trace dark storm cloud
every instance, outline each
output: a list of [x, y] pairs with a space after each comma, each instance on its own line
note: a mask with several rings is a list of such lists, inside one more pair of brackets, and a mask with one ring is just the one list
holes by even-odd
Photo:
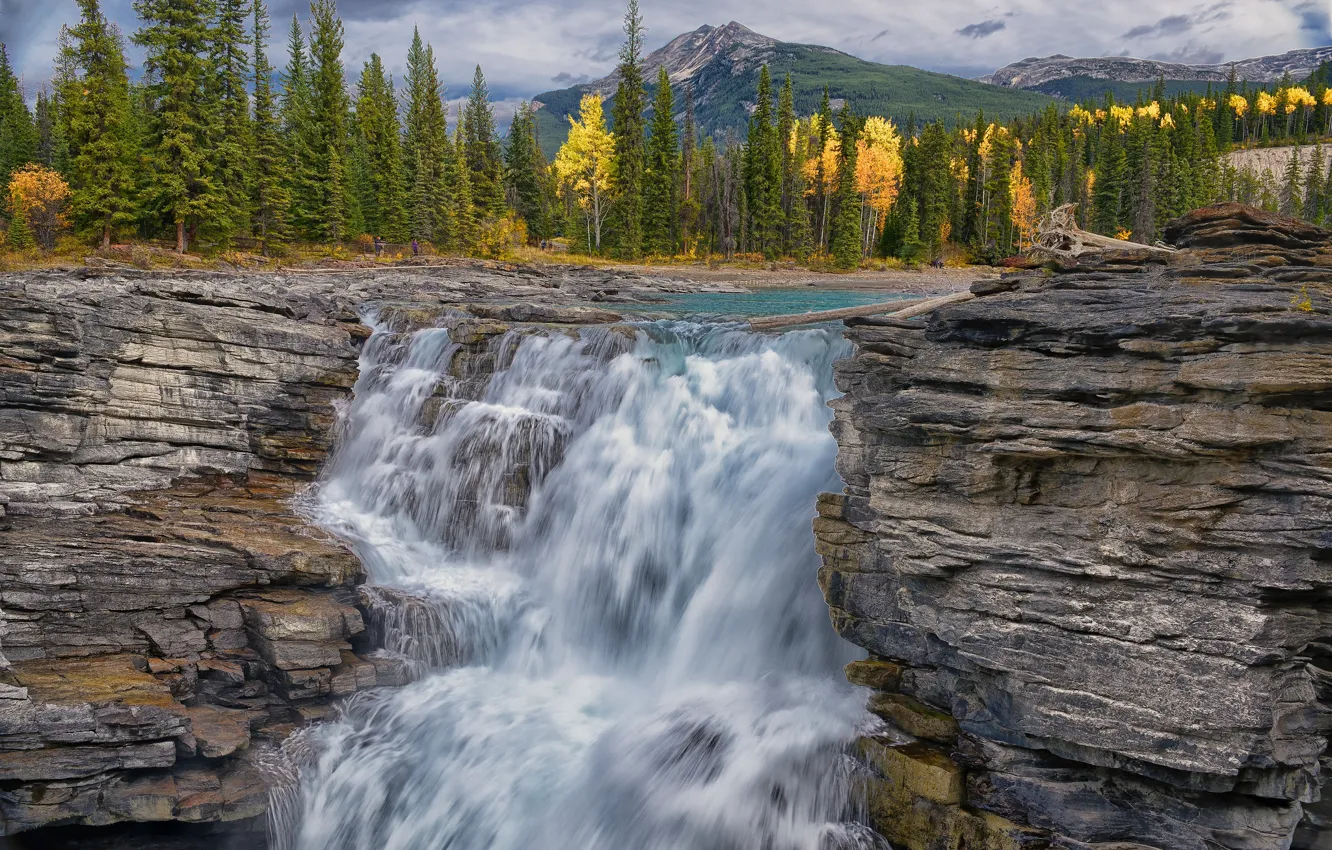
[[1211, 46], [1195, 44], [1191, 42], [1172, 51], [1154, 53], [1145, 58], [1160, 61], [1187, 64], [1221, 64], [1226, 58], [1224, 52]]
[[590, 78], [585, 74], [575, 76], [569, 72], [565, 71], [551, 77], [551, 82], [558, 84], [563, 87], [567, 87], [581, 84], [589, 81]]
[[1007, 28], [1004, 21], [992, 19], [968, 25], [956, 30], [956, 34], [973, 39], [983, 39]]
[[1189, 16], [1181, 15], [1175, 15], [1162, 18], [1157, 23], [1150, 25], [1142, 25], [1135, 27], [1124, 33], [1123, 38], [1128, 39], [1135, 39], [1150, 36], [1166, 36], [1182, 34], [1193, 28], [1193, 23]]

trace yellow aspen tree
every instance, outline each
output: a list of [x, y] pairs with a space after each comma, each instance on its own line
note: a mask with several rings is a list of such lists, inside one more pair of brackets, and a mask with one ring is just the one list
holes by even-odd
[[898, 194], [903, 168], [901, 138], [892, 122], [881, 117], [874, 116], [866, 120], [857, 142], [856, 185], [862, 199], [862, 249], [869, 250], [882, 226]]
[[1034, 239], [1037, 213], [1036, 201], [1031, 180], [1024, 173], [1021, 159], [1014, 163], [1010, 177], [1011, 215], [1012, 222], [1018, 235], [1018, 247], [1019, 251], [1031, 245]]
[[554, 164], [554, 169], [562, 184], [574, 192], [587, 220], [589, 243], [596, 251], [600, 252], [603, 223], [609, 208], [609, 195], [614, 165], [614, 136], [606, 128], [601, 95], [589, 94], [582, 96], [578, 121], [570, 116], [570, 129], [568, 138], [558, 151]]
[[58, 231], [67, 225], [66, 207], [70, 197], [70, 188], [63, 178], [55, 171], [36, 164], [31, 164], [14, 173], [8, 186], [9, 206], [13, 216], [22, 218], [40, 246], [47, 250], [54, 249]]
[[1247, 142], [1248, 137], [1246, 116], [1249, 110], [1250, 105], [1248, 100], [1243, 95], [1237, 94], [1233, 94], [1229, 97], [1227, 105], [1234, 113], [1236, 120], [1240, 122], [1242, 134], [1242, 142]]

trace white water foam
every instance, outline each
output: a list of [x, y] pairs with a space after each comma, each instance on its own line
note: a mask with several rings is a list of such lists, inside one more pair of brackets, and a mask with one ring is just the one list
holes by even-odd
[[304, 733], [299, 785], [284, 798], [274, 844], [294, 850], [534, 850], [773, 850], [879, 846], [858, 823], [853, 764], [843, 750], [865, 718], [862, 695], [844, 683], [840, 668], [855, 652], [833, 634], [818, 588], [810, 524], [817, 492], [838, 488], [826, 401], [833, 396], [831, 365], [847, 345], [829, 329], [760, 337], [729, 326], [664, 323], [642, 326], [630, 339], [620, 328], [495, 340], [502, 367], [477, 399], [450, 399], [462, 384], [448, 373], [457, 349], [442, 329], [401, 336], [379, 331], [367, 345], [346, 432], [320, 490], [317, 510], [325, 526], [353, 541], [379, 585], [371, 618], [394, 651], [413, 660], [423, 678], [402, 689], [367, 692], [347, 702], [342, 718]]

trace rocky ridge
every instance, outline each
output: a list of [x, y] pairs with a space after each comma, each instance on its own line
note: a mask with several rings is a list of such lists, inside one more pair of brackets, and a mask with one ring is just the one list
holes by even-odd
[[362, 314], [402, 325], [442, 324], [456, 328], [460, 376], [487, 369], [492, 341], [516, 323], [577, 324], [618, 320], [618, 313], [570, 303], [638, 301], [705, 287], [589, 269], [468, 264], [448, 268], [251, 277], [204, 273], [171, 276], [124, 269], [90, 269], [0, 276], [0, 704], [0, 835], [48, 827], [138, 822], [229, 823], [254, 830], [268, 805], [270, 751], [296, 728], [326, 715], [333, 701], [367, 687], [404, 684], [411, 672], [405, 659], [376, 650], [374, 603], [356, 588], [366, 577], [354, 553], [307, 522], [296, 506], [330, 449], [340, 406], [348, 402], [367, 329]]
[[861, 743], [879, 778], [872, 800], [877, 825], [896, 846], [919, 848], [1137, 845], [1173, 849], [1324, 847], [1332, 821], [1325, 795], [1332, 714], [1332, 289], [1332, 234], [1302, 223], [1229, 204], [1188, 215], [1166, 231], [1178, 254], [1120, 253], [977, 285], [984, 298], [941, 310], [921, 323], [874, 319], [848, 321], [856, 354], [837, 365], [836, 434], [845, 493], [822, 496], [815, 528], [823, 563], [820, 578], [838, 632], [871, 652], [847, 674], [875, 691], [870, 705], [886, 722], [884, 734]]
[[1226, 84], [1232, 69], [1240, 81], [1268, 83], [1277, 82], [1287, 75], [1296, 80], [1305, 78], [1325, 62], [1332, 61], [1332, 46], [1292, 50], [1286, 53], [1217, 64], [1189, 64], [1123, 57], [1076, 58], [1058, 54], [1041, 58], [1026, 58], [980, 78], [984, 82], [1005, 87], [1035, 89], [1044, 84], [1063, 79], [1082, 76], [1120, 82], [1153, 83], [1160, 77], [1167, 80], [1208, 82]]

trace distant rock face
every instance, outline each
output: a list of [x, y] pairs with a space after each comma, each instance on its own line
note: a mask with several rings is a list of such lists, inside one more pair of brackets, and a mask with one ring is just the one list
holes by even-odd
[[411, 676], [402, 659], [377, 653], [362, 593], [363, 569], [355, 555], [297, 515], [292, 500], [311, 483], [333, 442], [338, 406], [348, 401], [358, 373], [359, 344], [369, 335], [360, 312], [403, 328], [452, 323], [461, 375], [479, 382], [494, 364], [487, 341], [509, 329], [499, 321], [569, 324], [615, 321], [618, 314], [568, 302], [634, 300], [660, 288], [630, 274], [570, 268], [463, 263], [450, 268], [278, 276], [166, 275], [103, 269], [0, 276], [0, 835], [56, 826], [168, 821], [253, 827], [268, 805], [270, 750], [300, 725], [324, 717], [333, 701], [369, 687], [404, 684]]
[[1028, 58], [1009, 65], [981, 78], [982, 82], [1008, 87], [1034, 89], [1046, 83], [1075, 76], [1082, 76], [1113, 81], [1151, 83], [1158, 79], [1226, 83], [1232, 68], [1239, 80], [1266, 83], [1279, 81], [1287, 74], [1297, 80], [1308, 76], [1324, 62], [1332, 61], [1332, 47], [1320, 47], [1220, 64], [1183, 64], [1123, 57], [1079, 58], [1058, 55], [1042, 58]]
[[815, 528], [824, 562], [820, 577], [837, 631], [872, 654], [847, 670], [852, 680], [877, 690], [870, 707], [886, 720], [885, 735], [864, 741], [864, 755], [882, 779], [872, 799], [878, 824], [896, 847], [1073, 847], [1126, 842], [1173, 850], [1288, 848], [1314, 845], [1319, 830], [1332, 827], [1326, 794], [1328, 733], [1332, 730], [1332, 345], [1332, 249], [1327, 231], [1230, 204], [1191, 214], [1170, 226], [1166, 236], [1186, 249], [1172, 256], [1111, 254], [1073, 268], [1009, 278], [1011, 290], [941, 310], [920, 324], [860, 319], [848, 332], [857, 352], [837, 366], [836, 433], [845, 493], [822, 497]]

